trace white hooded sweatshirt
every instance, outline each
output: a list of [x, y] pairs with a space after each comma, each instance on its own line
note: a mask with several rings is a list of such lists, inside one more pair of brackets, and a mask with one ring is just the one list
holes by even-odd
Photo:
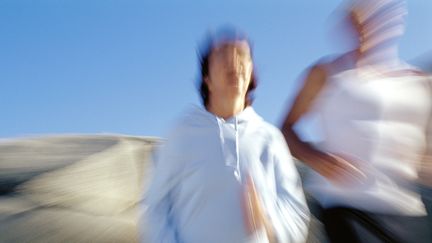
[[179, 243], [218, 243], [269, 242], [264, 230], [259, 230], [253, 235], [247, 234], [243, 213], [242, 199], [246, 175], [251, 175], [263, 207], [274, 229], [278, 242], [304, 242], [307, 236], [309, 215], [299, 177], [285, 141], [279, 130], [266, 122], [249, 107], [236, 116], [226, 120], [220, 118], [200, 107], [193, 107], [179, 122], [174, 128], [166, 143], [161, 150], [156, 161], [152, 180], [145, 199], [147, 208], [145, 214], [149, 234], [150, 242]]

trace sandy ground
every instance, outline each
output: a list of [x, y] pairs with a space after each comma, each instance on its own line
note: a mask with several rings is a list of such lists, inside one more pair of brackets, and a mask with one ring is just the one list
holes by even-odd
[[0, 242], [138, 242], [138, 231], [139, 203], [144, 185], [146, 184], [150, 155], [155, 145], [159, 143], [159, 139], [151, 138], [106, 135], [73, 135], [67, 136], [36, 137], [34, 138], [0, 141]]

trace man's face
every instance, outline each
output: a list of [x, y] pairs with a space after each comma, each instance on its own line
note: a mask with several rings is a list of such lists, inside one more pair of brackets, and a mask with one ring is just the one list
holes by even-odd
[[249, 44], [245, 41], [237, 41], [231, 42], [222, 43], [214, 48], [209, 58], [209, 75], [205, 79], [209, 89], [211, 97], [216, 97], [232, 99], [233, 98], [244, 98], [251, 79], [252, 71], [252, 62]]

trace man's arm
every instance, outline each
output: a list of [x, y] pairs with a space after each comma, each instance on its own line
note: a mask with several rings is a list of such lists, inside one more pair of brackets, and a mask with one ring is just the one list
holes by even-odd
[[172, 192], [179, 183], [181, 179], [181, 170], [179, 152], [179, 147], [175, 140], [177, 139], [170, 138], [159, 152], [158, 159], [154, 165], [153, 175], [147, 193], [145, 193], [144, 203], [146, 208], [144, 213], [141, 227], [146, 227], [148, 228], [144, 231], [148, 233], [147, 239], [143, 239], [143, 242], [172, 243], [176, 243], [180, 242], [176, 230], [176, 226], [172, 219], [172, 204], [175, 200], [172, 196]]
[[301, 182], [290, 153], [281, 133], [277, 138], [277, 144], [273, 145], [274, 167], [274, 171], [276, 190], [276, 199], [273, 201], [274, 205], [269, 206], [266, 211], [270, 222], [273, 227], [273, 231], [277, 242], [305, 242], [308, 232], [308, 226], [310, 218], [309, 212], [303, 191]]

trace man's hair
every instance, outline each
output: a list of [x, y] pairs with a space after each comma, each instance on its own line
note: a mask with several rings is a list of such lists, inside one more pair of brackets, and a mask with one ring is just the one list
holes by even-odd
[[[222, 43], [226, 42], [226, 43], [238, 41], [247, 41], [248, 45], [252, 50], [252, 46], [246, 35], [233, 28], [223, 28], [215, 34], [213, 33], [209, 33], [201, 44], [198, 51], [198, 55], [200, 67], [200, 76], [198, 82], [198, 87], [202, 102], [205, 107], [207, 107], [209, 102], [209, 96], [210, 92], [207, 84], [204, 79], [209, 76], [209, 67], [210, 69], [209, 60], [211, 55], [215, 47]], [[257, 80], [254, 67], [246, 94], [245, 99], [245, 107], [252, 105], [253, 101], [253, 92], [257, 86]]]

